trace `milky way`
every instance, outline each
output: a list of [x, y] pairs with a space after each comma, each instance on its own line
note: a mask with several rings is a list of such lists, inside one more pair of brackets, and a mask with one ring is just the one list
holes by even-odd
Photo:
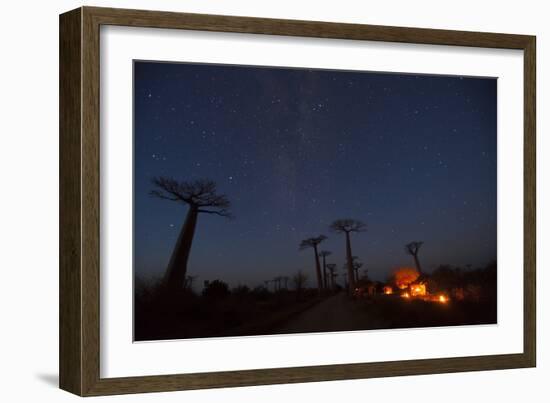
[[165, 175], [181, 180], [212, 178], [231, 201], [234, 219], [200, 215], [187, 273], [198, 276], [198, 282], [220, 278], [234, 285], [241, 283], [253, 286], [278, 275], [291, 275], [301, 268], [314, 280], [313, 252], [297, 250], [301, 239], [324, 234], [330, 238], [320, 246], [333, 252], [329, 260], [341, 267], [344, 262], [344, 238], [327, 230], [332, 220], [339, 218], [357, 218], [367, 223], [367, 231], [352, 238], [353, 254], [360, 258], [372, 279], [384, 279], [395, 266], [413, 265], [412, 258], [405, 254], [403, 244], [417, 239], [425, 242], [419, 256], [428, 272], [441, 264], [479, 266], [496, 258], [496, 79], [320, 70], [192, 64], [134, 62], [135, 105], [134, 194], [134, 266], [139, 276], [161, 276], [185, 216], [186, 206], [150, 197], [151, 177]]

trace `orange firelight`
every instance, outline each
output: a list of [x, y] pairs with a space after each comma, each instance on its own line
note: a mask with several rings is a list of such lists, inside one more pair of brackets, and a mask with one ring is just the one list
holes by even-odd
[[412, 283], [417, 280], [419, 276], [419, 272], [414, 268], [407, 267], [403, 267], [395, 270], [393, 274], [394, 281], [396, 286], [400, 289], [405, 289]]
[[411, 296], [414, 297], [421, 296], [425, 296], [427, 295], [426, 284], [424, 283], [418, 283], [414, 284], [411, 284], [410, 287]]
[[446, 303], [448, 300], [448, 298], [444, 295], [439, 295], [438, 300], [441, 303]]
[[404, 298], [408, 298], [406, 299], [410, 298], [410, 294], [407, 292], [405, 292], [400, 295]]
[[384, 294], [389, 295], [393, 294], [393, 288], [390, 286], [384, 286], [383, 290]]

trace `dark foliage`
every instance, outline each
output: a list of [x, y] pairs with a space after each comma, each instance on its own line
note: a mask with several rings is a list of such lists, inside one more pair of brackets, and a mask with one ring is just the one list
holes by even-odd
[[438, 292], [445, 292], [457, 300], [469, 300], [473, 301], [490, 300], [496, 300], [497, 288], [497, 267], [496, 262], [492, 262], [482, 268], [470, 269], [458, 267], [453, 267], [449, 265], [440, 265], [431, 275], [427, 276], [428, 287], [431, 291]]
[[209, 282], [205, 282], [205, 287], [203, 288], [202, 295], [203, 297], [212, 298], [216, 298], [218, 299], [227, 297], [230, 293], [228, 285], [224, 282], [220, 280], [216, 280]]

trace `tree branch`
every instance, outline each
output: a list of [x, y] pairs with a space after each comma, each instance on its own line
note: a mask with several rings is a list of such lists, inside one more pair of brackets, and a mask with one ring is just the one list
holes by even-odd
[[299, 248], [299, 250], [303, 250], [309, 248], [315, 247], [316, 246], [328, 238], [324, 235], [319, 235], [318, 237], [314, 237], [305, 239], [301, 241]]
[[179, 201], [197, 208], [208, 207], [213, 208], [207, 210], [201, 209], [203, 212], [228, 217], [230, 216], [229, 209], [231, 204], [226, 195], [217, 193], [216, 183], [212, 180], [202, 179], [189, 182], [179, 182], [171, 178], [161, 177], [154, 177], [151, 182], [159, 189], [151, 190], [150, 195], [159, 198], [172, 201]]
[[366, 224], [360, 220], [350, 219], [338, 219], [331, 224], [330, 229], [335, 232], [340, 233], [361, 232], [366, 231]]
[[152, 196], [162, 199], [174, 201], [178, 201], [181, 200], [177, 197], [176, 196], [170, 197], [161, 192], [156, 190], [153, 190], [148, 193]]
[[197, 211], [200, 213], [212, 214], [217, 215], [228, 218], [232, 218], [234, 217], [230, 212], [222, 210], [218, 211], [207, 210], [203, 209], [198, 209]]

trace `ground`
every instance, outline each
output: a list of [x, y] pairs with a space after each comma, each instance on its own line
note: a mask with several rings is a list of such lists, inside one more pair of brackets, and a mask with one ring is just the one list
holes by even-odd
[[286, 333], [320, 332], [380, 329], [407, 328], [488, 324], [496, 323], [496, 303], [489, 301], [480, 301], [473, 303], [451, 301], [444, 303], [425, 301], [418, 299], [408, 300], [396, 295], [378, 295], [372, 298], [354, 299], [349, 298], [344, 291], [328, 298], [300, 314], [295, 316], [280, 326], [272, 329], [271, 333], [279, 334]]
[[389, 321], [385, 320], [378, 315], [373, 315], [372, 311], [362, 309], [363, 305], [348, 298], [345, 292], [340, 292], [326, 299], [302, 313], [292, 318], [278, 328], [273, 329], [273, 333], [325, 332], [338, 331], [345, 331], [376, 327], [376, 328], [387, 327]]
[[489, 301], [480, 301], [473, 303], [450, 301], [446, 303], [432, 302], [416, 299], [410, 300], [404, 299], [397, 295], [378, 295], [374, 297], [353, 300], [347, 296], [345, 292], [340, 292], [285, 322], [282, 326], [272, 329], [272, 333], [280, 334], [285, 333], [318, 332], [403, 328], [489, 324], [496, 323], [496, 303]]
[[228, 297], [224, 299], [212, 301], [202, 298], [197, 298], [181, 305], [181, 309], [176, 311], [168, 310], [162, 314], [156, 309], [145, 311], [136, 323], [136, 340], [154, 340], [279, 334], [308, 333], [386, 329], [489, 324], [496, 324], [496, 299], [472, 302], [449, 301], [444, 303], [402, 298], [398, 295], [378, 295], [371, 297], [351, 299], [344, 290], [334, 294], [319, 296], [315, 293], [297, 302], [291, 294], [264, 301], [243, 300]]

